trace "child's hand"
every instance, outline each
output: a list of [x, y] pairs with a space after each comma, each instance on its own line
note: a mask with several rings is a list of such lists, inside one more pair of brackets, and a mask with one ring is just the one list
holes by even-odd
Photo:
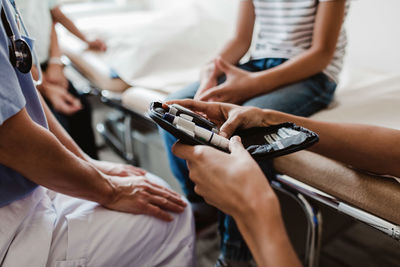
[[218, 70], [214, 62], [211, 62], [205, 66], [202, 70], [200, 74], [200, 85], [195, 96], [194, 95], [194, 99], [199, 100], [199, 96], [203, 94], [208, 90], [213, 87], [217, 86], [217, 79], [220, 74], [221, 74]]
[[227, 103], [240, 104], [254, 96], [255, 96], [255, 90], [253, 90], [256, 86], [257, 81], [256, 80], [254, 73], [242, 70], [220, 58], [215, 60], [216, 72], [220, 71], [226, 75], [226, 81], [218, 86], [204, 90], [198, 92], [195, 99], [203, 101], [225, 102]]

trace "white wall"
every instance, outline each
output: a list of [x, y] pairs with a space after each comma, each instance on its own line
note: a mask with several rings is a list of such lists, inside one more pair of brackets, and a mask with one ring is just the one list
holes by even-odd
[[351, 66], [361, 66], [387, 72], [400, 72], [400, 0], [357, 0], [351, 2], [351, 7], [346, 27], [347, 27], [349, 40], [348, 55], [346, 59], [346, 63], [350, 63]]

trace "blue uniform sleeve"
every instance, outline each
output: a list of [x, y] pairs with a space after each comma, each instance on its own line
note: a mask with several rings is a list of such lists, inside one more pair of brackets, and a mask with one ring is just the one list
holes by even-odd
[[9, 59], [8, 44], [8, 38], [4, 30], [4, 26], [0, 19], [1, 28], [0, 31], [0, 126], [8, 119], [17, 113], [25, 106], [26, 102], [23, 93], [22, 93], [14, 67], [11, 64]]

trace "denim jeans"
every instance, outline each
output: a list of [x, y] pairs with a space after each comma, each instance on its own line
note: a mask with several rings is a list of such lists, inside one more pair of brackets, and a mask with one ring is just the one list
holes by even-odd
[[[326, 107], [332, 100], [336, 87], [336, 83], [332, 81], [322, 72], [302, 81], [284, 86], [266, 94], [257, 96], [244, 102], [242, 106], [253, 106], [266, 109], [272, 109], [300, 116], [309, 116]], [[221, 235], [221, 251], [225, 258], [233, 260], [242, 261], [249, 260], [251, 255], [232, 217], [222, 213], [219, 219], [219, 228]], [[171, 169], [173, 173], [180, 183], [189, 201], [194, 202], [205, 201], [194, 192], [194, 184], [188, 177], [188, 170], [185, 161], [173, 155], [171, 151], [171, 146], [177, 141], [174, 137], [165, 131], [161, 131], [164, 141]], [[287, 59], [275, 58], [266, 58], [268, 59], [253, 60], [237, 67], [248, 71], [255, 72], [272, 68], [284, 63]], [[175, 99], [193, 98], [199, 87], [199, 81], [183, 89], [168, 96], [168, 100]], [[271, 166], [271, 162], [258, 162], [260, 166], [264, 171], [267, 176], [272, 175]], [[220, 83], [224, 82], [225, 77], [221, 76], [218, 82]]]

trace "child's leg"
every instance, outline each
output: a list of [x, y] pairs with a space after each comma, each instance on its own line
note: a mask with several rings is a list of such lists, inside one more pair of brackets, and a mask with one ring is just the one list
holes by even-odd
[[[332, 100], [336, 86], [336, 83], [330, 81], [325, 75], [321, 73], [303, 81], [283, 87], [270, 93], [253, 98], [243, 104], [246, 106], [254, 106], [266, 109], [273, 109], [301, 116], [309, 116], [318, 111], [326, 107]], [[221, 248], [224, 258], [237, 261], [246, 261], [250, 259], [251, 255], [232, 217], [225, 214], [221, 221], [220, 230], [222, 234], [221, 244]], [[267, 176], [271, 176], [269, 171], [265, 171], [271, 168], [270, 162], [265, 162], [259, 163]], [[268, 177], [270, 180], [272, 177]]]

